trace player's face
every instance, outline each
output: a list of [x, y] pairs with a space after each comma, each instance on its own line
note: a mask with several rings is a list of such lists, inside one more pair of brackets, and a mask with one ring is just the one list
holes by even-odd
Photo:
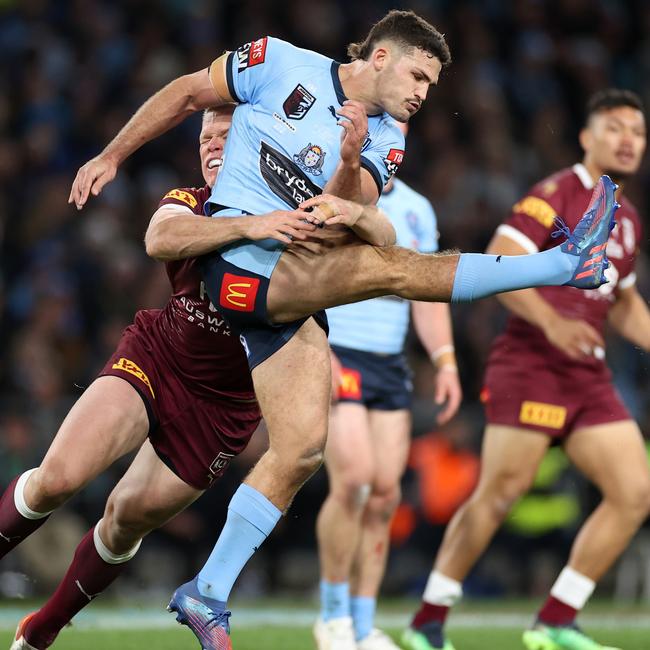
[[385, 66], [380, 73], [377, 86], [379, 103], [387, 113], [400, 122], [406, 122], [419, 110], [427, 95], [430, 86], [437, 84], [442, 66], [440, 60], [419, 48], [410, 48], [405, 51], [395, 47], [390, 49], [390, 55]]
[[614, 178], [624, 178], [634, 174], [639, 168], [646, 145], [646, 128], [643, 114], [637, 109], [625, 106], [608, 109], [592, 115], [581, 139], [588, 160], [596, 167]]
[[216, 181], [217, 176], [223, 163], [223, 151], [228, 133], [232, 120], [232, 109], [223, 108], [216, 111], [211, 111], [204, 114], [201, 132], [199, 138], [199, 149], [202, 173], [207, 184], [212, 187]]

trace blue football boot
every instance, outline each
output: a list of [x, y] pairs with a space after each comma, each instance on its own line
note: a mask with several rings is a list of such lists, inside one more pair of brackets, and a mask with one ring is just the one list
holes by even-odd
[[565, 253], [579, 258], [573, 275], [566, 285], [584, 289], [594, 289], [607, 282], [604, 271], [609, 265], [606, 253], [606, 249], [610, 233], [615, 225], [614, 214], [620, 206], [615, 199], [615, 192], [618, 187], [608, 176], [604, 175], [597, 182], [587, 209], [572, 233], [560, 218], [555, 218], [559, 229], [552, 234], [553, 238], [565, 234], [568, 238], [561, 246], [561, 250]]
[[229, 621], [230, 611], [225, 611], [225, 603], [200, 595], [196, 578], [191, 581], [180, 586], [174, 593], [168, 606], [168, 611], [177, 613], [176, 620], [181, 624], [188, 626], [201, 643], [202, 650], [232, 650]]

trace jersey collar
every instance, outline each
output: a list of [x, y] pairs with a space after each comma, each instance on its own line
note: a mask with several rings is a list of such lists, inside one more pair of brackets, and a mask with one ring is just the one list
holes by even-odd
[[343, 90], [339, 75], [339, 71], [340, 63], [336, 61], [332, 61], [331, 66], [331, 73], [332, 81], [337, 97], [337, 99], [341, 105], [348, 99], [345, 94]]
[[581, 163], [577, 163], [573, 165], [572, 170], [576, 175], [579, 179], [583, 185], [585, 189], [591, 189], [594, 187], [594, 183], [586, 167]]

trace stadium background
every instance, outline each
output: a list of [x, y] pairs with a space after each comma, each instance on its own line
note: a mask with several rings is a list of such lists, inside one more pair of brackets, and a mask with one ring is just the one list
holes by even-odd
[[[584, 101], [595, 90], [610, 85], [632, 88], [650, 105], [650, 8], [647, 2], [499, 0], [400, 2], [324, 0], [213, 0], [207, 1], [1, 0], [0, 11], [0, 480], [4, 486], [19, 470], [37, 465], [68, 408], [102, 365], [137, 308], [161, 306], [168, 293], [163, 267], [146, 258], [141, 238], [158, 199], [172, 187], [202, 184], [196, 145], [199, 124], [195, 118], [135, 154], [104, 193], [80, 214], [66, 203], [76, 168], [96, 153], [149, 95], [175, 76], [207, 66], [216, 54], [270, 33], [345, 61], [345, 44], [363, 37], [372, 22], [394, 6], [420, 11], [447, 35], [454, 60], [411, 127], [401, 177], [427, 196], [437, 210], [442, 246], [482, 251], [497, 224], [532, 182], [579, 159], [577, 139]], [[487, 347], [504, 322], [504, 313], [494, 299], [452, 309], [465, 398], [460, 417], [442, 432], [435, 430], [431, 367], [414, 341], [408, 346], [416, 376], [415, 428], [422, 463], [411, 466], [405, 481], [405, 503], [394, 528], [395, 545], [385, 592], [419, 594], [445, 519], [471, 483], [483, 423], [479, 395]], [[569, 540], [586, 508], [591, 508], [596, 497], [554, 451], [535, 494], [535, 517], [526, 502], [471, 578], [468, 591], [477, 595], [541, 594], [564, 560]], [[193, 509], [148, 539], [130, 575], [113, 589], [116, 593], [164, 592], [196, 569], [213, 543], [230, 495], [262, 441]], [[122, 462], [101, 477], [1, 566], [0, 595], [39, 594], [57, 582], [82, 532], [99, 517], [105, 497], [125, 467]], [[249, 595], [311, 592], [317, 583], [313, 523], [327, 485], [322, 472], [303, 489], [291, 511], [242, 577], [237, 591]], [[650, 433], [648, 357], [613, 339], [607, 351], [621, 392], [646, 433]], [[639, 568], [650, 552], [647, 528], [628, 553], [625, 566], [609, 575], [602, 592], [630, 596], [642, 588]], [[642, 171], [625, 189], [644, 218], [650, 207], [650, 159], [647, 155]], [[650, 295], [648, 260], [642, 253], [638, 275], [642, 294]], [[449, 486], [459, 464], [470, 478]]]

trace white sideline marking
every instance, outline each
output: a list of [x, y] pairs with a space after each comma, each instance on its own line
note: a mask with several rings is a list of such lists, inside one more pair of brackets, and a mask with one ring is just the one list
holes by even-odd
[[[78, 629], [137, 629], [170, 628], [176, 625], [175, 616], [166, 612], [164, 608], [156, 609], [139, 609], [134, 607], [121, 609], [90, 609], [82, 612], [73, 620], [74, 627]], [[311, 627], [317, 614], [317, 609], [263, 609], [242, 607], [235, 609], [231, 620], [233, 627], [246, 628], [261, 626]], [[531, 624], [532, 615], [525, 614], [487, 613], [456, 613], [450, 621], [448, 629], [470, 629], [484, 627], [503, 629], [524, 629]], [[586, 628], [613, 629], [650, 629], [650, 615], [641, 615], [630, 613], [605, 615], [587, 614], [580, 616], [580, 624]], [[15, 607], [0, 609], [0, 631], [14, 630], [17, 623], [29, 610]], [[380, 613], [377, 618], [378, 627], [401, 628], [408, 624], [411, 615], [406, 613]]]

